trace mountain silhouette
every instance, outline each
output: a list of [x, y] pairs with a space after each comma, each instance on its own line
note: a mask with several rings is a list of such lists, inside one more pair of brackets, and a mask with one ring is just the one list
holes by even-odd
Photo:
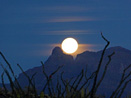
[[[61, 74], [61, 72], [64, 72], [64, 77], [65, 79], [69, 79], [72, 77], [76, 77], [81, 71], [83, 69], [87, 68], [87, 76], [90, 76], [92, 72], [94, 72], [95, 71], [97, 67], [101, 56], [102, 50], [97, 52], [87, 51], [77, 55], [75, 59], [73, 59], [73, 56], [66, 54], [64, 54], [60, 47], [55, 47], [52, 52], [52, 53], [44, 64], [44, 68], [46, 73], [49, 75], [54, 71], [60, 66], [63, 65], [63, 66], [52, 78], [55, 80], [57, 80], [57, 76]], [[107, 96], [111, 94], [115, 89], [119, 83], [120, 79], [124, 69], [125, 68], [130, 64], [131, 64], [131, 50], [129, 50], [119, 46], [115, 47], [112, 47], [107, 49], [105, 53], [101, 68], [100, 72], [100, 76], [101, 75], [107, 62], [108, 62], [108, 55], [109, 55], [114, 52], [115, 52], [115, 55], [112, 56], [111, 62], [108, 67], [107, 72], [103, 81], [102, 82], [102, 83], [98, 89], [98, 94], [103, 94]], [[46, 82], [46, 79], [44, 75], [43, 74], [43, 67], [41, 66], [24, 71], [31, 77], [34, 73], [37, 73], [34, 78], [35, 83], [36, 87], [38, 90], [42, 90], [43, 87]], [[19, 75], [18, 80], [22, 86], [22, 87], [26, 87], [28, 85], [28, 81], [24, 74], [22, 73], [20, 74]], [[124, 96], [125, 95], [131, 94], [131, 84], [130, 82], [124, 92]], [[131, 70], [128, 70], [129, 73]], [[129, 78], [131, 78], [130, 76]], [[99, 77], [98, 78], [99, 80]]]

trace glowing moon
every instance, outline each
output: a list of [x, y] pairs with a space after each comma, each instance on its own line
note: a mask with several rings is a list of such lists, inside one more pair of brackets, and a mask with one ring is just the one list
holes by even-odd
[[77, 41], [73, 38], [67, 38], [65, 39], [64, 39], [61, 45], [62, 50], [66, 53], [71, 54], [73, 53], [78, 49], [78, 45]]

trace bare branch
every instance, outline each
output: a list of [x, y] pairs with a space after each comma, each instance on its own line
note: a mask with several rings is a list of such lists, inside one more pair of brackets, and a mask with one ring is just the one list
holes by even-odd
[[31, 80], [30, 78], [24, 71], [20, 65], [18, 63], [17, 65], [23, 73], [27, 78], [29, 82], [28, 91], [30, 90], [30, 84], [32, 86], [36, 97], [37, 95], [37, 94], [35, 86], [32, 82], [33, 77], [37, 74], [36, 73], [32, 75], [34, 76], [31, 77]]
[[122, 95], [129, 82], [131, 82], [131, 78], [130, 80], [126, 81], [122, 89], [121, 88], [120, 96], [119, 94], [118, 98], [121, 98]]
[[6, 95], [8, 91], [5, 85], [3, 77], [4, 73], [4, 71], [1, 76], [2, 82], [3, 87], [5, 91], [5, 93]]
[[[43, 67], [43, 73], [45, 76], [47, 81], [43, 89], [43, 92], [46, 88], [46, 86], [48, 86], [48, 90], [49, 90], [51, 96], [52, 96], [52, 90], [54, 92], [54, 91], [53, 87], [51, 91], [51, 89], [50, 84], [52, 76], [56, 74], [60, 69], [61, 67], [62, 69], [63, 65], [58, 67], [57, 69], [48, 76], [45, 71], [44, 66], [44, 64], [41, 60], [41, 63]], [[52, 86], [54, 85], [52, 84], [51, 82]]]
[[95, 94], [99, 86], [103, 80], [107, 71], [108, 65], [109, 65], [111, 61], [111, 57], [116, 53], [114, 51], [112, 54], [108, 56], [109, 60], [106, 65], [103, 73], [101, 78], [98, 82], [95, 89]]
[[9, 73], [4, 67], [1, 63], [1, 65], [8, 78], [10, 82], [10, 86], [12, 90], [12, 92], [15, 96], [16, 94], [16, 90], [15, 92], [16, 87], [15, 86]]
[[96, 85], [97, 81], [97, 76], [98, 78], [99, 71], [101, 67], [104, 56], [106, 50], [110, 43], [103, 35], [101, 31], [101, 35], [102, 37], [107, 43], [103, 50], [99, 63], [96, 71], [96, 76], [95, 76], [93, 85], [91, 91], [91, 98], [94, 98]]
[[1, 51], [0, 54], [1, 55], [3, 59], [6, 63], [8, 66], [13, 76], [13, 78], [14, 78], [17, 85], [22, 93], [24, 94], [24, 92], [21, 87], [18, 81], [17, 80], [17, 79], [12, 68], [10, 64], [2, 53]]
[[[113, 98], [119, 90], [124, 82], [126, 81], [125, 87], [128, 83], [129, 82], [125, 80], [130, 76], [131, 76], [131, 70], [128, 74], [128, 75], [125, 76], [126, 71], [130, 68], [131, 68], [131, 63], [130, 65], [126, 67], [123, 71], [121, 79], [119, 83], [119, 84], [115, 90], [112, 94], [110, 98]], [[120, 95], [121, 97], [121, 94]]]
[[11, 67], [10, 68], [10, 64], [2, 53], [1, 51], [0, 54], [9, 67], [13, 75], [14, 75], [14, 73]]
[[93, 72], [91, 76], [87, 79], [86, 80], [82, 86], [81, 86], [79, 90], [80, 92], [82, 88], [88, 83], [90, 79], [93, 79], [96, 73], [97, 72]]
[[81, 71], [80, 73], [76, 78], [71, 86], [71, 90], [74, 89], [74, 86], [77, 81], [81, 75], [82, 73]]

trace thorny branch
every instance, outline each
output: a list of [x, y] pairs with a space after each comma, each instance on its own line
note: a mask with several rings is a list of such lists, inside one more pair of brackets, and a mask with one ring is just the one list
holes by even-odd
[[[128, 66], [123, 70], [122, 76], [120, 81], [119, 84], [115, 90], [112, 94], [110, 98], [112, 98], [118, 94], [117, 92], [120, 91], [120, 88], [121, 88], [122, 84], [125, 82], [124, 87], [123, 87], [123, 90], [121, 91], [120, 96], [121, 96], [121, 93], [123, 93], [123, 91], [128, 83], [129, 83], [131, 80], [127, 80], [129, 76], [131, 76], [131, 71], [125, 76], [125, 74], [128, 69], [131, 68], [131, 64]], [[127, 81], [126, 80], [127, 80]], [[126, 81], [126, 82], [125, 81]]]
[[101, 31], [101, 35], [102, 37], [107, 43], [103, 50], [103, 52], [102, 52], [100, 60], [96, 71], [96, 75], [94, 79], [94, 81], [91, 92], [91, 98], [94, 98], [96, 85], [99, 72], [99, 71], [101, 67], [104, 56], [106, 50], [110, 43], [103, 35]]
[[111, 61], [111, 57], [116, 53], [114, 51], [112, 54], [108, 56], [109, 60], [106, 65], [103, 73], [101, 78], [98, 82], [95, 89], [95, 94], [99, 86], [103, 80], [107, 71], [108, 65], [109, 65]]
[[53, 88], [51, 92], [51, 88], [50, 85], [52, 76], [57, 73], [60, 69], [61, 67], [62, 69], [63, 65], [58, 67], [57, 69], [48, 76], [45, 71], [44, 66], [44, 64], [41, 60], [41, 63], [43, 67], [43, 73], [45, 76], [47, 81], [43, 89], [44, 92], [47, 85], [48, 86], [48, 90], [49, 90], [51, 97], [52, 95]]

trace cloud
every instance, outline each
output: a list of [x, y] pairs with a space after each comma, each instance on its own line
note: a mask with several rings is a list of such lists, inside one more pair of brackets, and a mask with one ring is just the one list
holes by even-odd
[[79, 16], [80, 17], [75, 16], [73, 17], [62, 17], [49, 19], [47, 22], [78, 22], [91, 21], [95, 21], [99, 19], [87, 17]]
[[56, 31], [46, 31], [40, 34], [43, 35], [80, 35], [93, 34], [98, 34], [94, 32], [96, 31], [88, 30], [60, 30]]

